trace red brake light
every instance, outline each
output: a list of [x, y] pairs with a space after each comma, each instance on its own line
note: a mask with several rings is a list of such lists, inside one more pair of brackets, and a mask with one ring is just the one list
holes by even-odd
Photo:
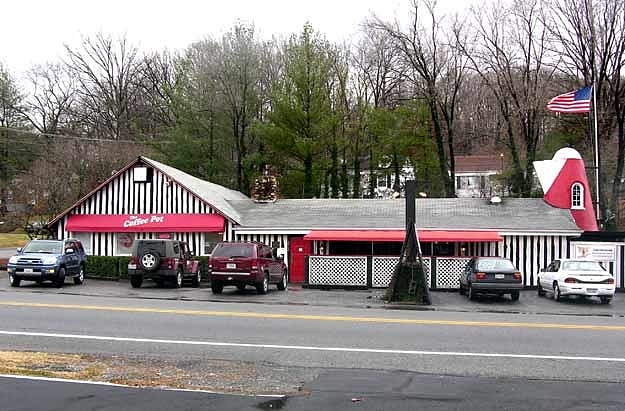
[[601, 283], [610, 284], [614, 284], [615, 282], [613, 278], [610, 278], [605, 280]]
[[577, 279], [570, 277], [569, 277], [564, 280], [565, 283], [577, 283], [578, 281]]
[[522, 279], [521, 274], [520, 272], [515, 272], [514, 275], [514, 279], [516, 280], [520, 280]]
[[137, 264], [138, 262], [138, 257], [136, 256], [132, 256], [130, 260], [130, 264]]
[[173, 269], [175, 265], [175, 259], [173, 258], [167, 258], [166, 261], [166, 263], [169, 269]]
[[258, 260], [254, 259], [253, 261], [252, 259], [251, 265], [251, 269], [256, 270], [258, 269], [259, 265]]
[[482, 272], [477, 272], [476, 275], [476, 279], [481, 280], [482, 280], [486, 278], [486, 274]]

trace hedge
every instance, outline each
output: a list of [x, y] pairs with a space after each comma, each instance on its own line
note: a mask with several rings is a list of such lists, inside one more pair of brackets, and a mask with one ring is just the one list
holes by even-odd
[[[93, 278], [115, 280], [124, 279], [128, 279], [128, 264], [131, 258], [127, 256], [87, 256], [86, 269], [86, 273], [88, 277]], [[200, 256], [199, 259], [202, 271], [203, 281], [207, 281], [208, 277], [208, 256]]]

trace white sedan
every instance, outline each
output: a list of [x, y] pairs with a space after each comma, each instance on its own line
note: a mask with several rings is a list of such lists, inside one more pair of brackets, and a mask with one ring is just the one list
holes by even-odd
[[609, 304], [614, 296], [615, 290], [615, 282], [612, 274], [605, 270], [600, 263], [592, 260], [580, 259], [556, 259], [548, 267], [540, 272], [537, 282], [538, 286], [538, 295], [543, 296], [547, 292], [552, 293], [555, 300], [560, 300], [561, 297], [573, 295], [587, 297], [599, 297], [602, 304]]

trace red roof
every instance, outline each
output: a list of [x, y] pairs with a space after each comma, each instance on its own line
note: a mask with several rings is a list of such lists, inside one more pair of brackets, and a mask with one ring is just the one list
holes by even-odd
[[461, 173], [480, 172], [495, 171], [500, 172], [502, 169], [502, 158], [498, 155], [472, 155], [468, 156], [455, 156], [455, 173]]
[[[405, 230], [313, 230], [303, 237], [308, 240], [356, 241], [389, 242], [403, 242], [405, 237]], [[473, 242], [502, 241], [502, 237], [495, 231], [440, 230], [428, 230], [418, 229], [418, 235], [420, 242]]]

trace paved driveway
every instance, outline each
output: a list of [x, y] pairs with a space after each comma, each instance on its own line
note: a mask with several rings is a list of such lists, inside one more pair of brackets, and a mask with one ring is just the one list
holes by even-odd
[[431, 292], [433, 304], [429, 306], [401, 306], [386, 303], [383, 299], [384, 289], [361, 290], [334, 290], [310, 289], [291, 285], [287, 291], [279, 291], [272, 285], [268, 294], [259, 296], [252, 286], [240, 293], [235, 287], [225, 287], [222, 295], [214, 295], [206, 283], [202, 283], [200, 288], [184, 287], [180, 289], [156, 287], [152, 281], [146, 281], [143, 287], [134, 290], [126, 280], [121, 282], [87, 279], [83, 285], [75, 286], [69, 278], [62, 289], [55, 288], [50, 284], [39, 285], [25, 281], [20, 288], [14, 289], [9, 286], [6, 272], [0, 272], [0, 292], [16, 291], [26, 293], [53, 293], [57, 294], [146, 299], [205, 301], [235, 303], [243, 302], [248, 303], [288, 305], [330, 306], [359, 308], [398, 309], [411, 309], [464, 312], [486, 312], [548, 314], [592, 316], [625, 316], [625, 293], [617, 293], [611, 305], [601, 305], [598, 300], [570, 298], [556, 303], [550, 296], [538, 298], [536, 290], [522, 290], [520, 300], [512, 303], [508, 298], [484, 297], [474, 302], [456, 292], [440, 291]]

